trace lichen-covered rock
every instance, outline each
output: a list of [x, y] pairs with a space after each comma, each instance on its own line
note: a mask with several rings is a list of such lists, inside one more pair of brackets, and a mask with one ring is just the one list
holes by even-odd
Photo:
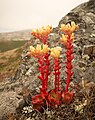
[[82, 51], [83, 55], [95, 56], [95, 45], [87, 45], [83, 47], [83, 53]]
[[17, 112], [15, 111], [17, 106], [17, 102], [20, 100], [17, 98], [17, 93], [13, 91], [8, 91], [10, 92], [4, 92], [0, 93], [0, 118], [1, 120], [2, 116], [6, 115], [8, 112], [13, 113]]

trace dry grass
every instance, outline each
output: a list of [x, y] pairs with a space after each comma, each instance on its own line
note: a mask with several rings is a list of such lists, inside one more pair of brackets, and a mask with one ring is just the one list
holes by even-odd
[[20, 57], [21, 53], [19, 52], [21, 48], [16, 48], [18, 49], [14, 49], [6, 52], [0, 53], [0, 80], [1, 82], [4, 78], [9, 77], [13, 72], [14, 74], [15, 69], [16, 69], [20, 62]]

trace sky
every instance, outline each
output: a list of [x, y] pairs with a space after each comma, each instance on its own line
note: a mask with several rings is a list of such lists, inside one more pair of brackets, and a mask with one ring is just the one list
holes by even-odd
[[53, 25], [51, 26], [56, 27], [61, 19], [63, 17], [74, 8], [82, 3], [89, 1], [87, 0], [0, 0], [0, 32], [7, 32], [20, 30], [27, 29], [33, 29], [39, 27], [49, 25]]

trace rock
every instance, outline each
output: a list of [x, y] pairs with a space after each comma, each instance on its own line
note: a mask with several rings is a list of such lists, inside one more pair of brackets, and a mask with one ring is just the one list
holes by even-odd
[[93, 38], [94, 37], [95, 39], [95, 34], [91, 34], [90, 37]]
[[95, 68], [95, 59], [91, 64], [91, 66]]
[[16, 111], [17, 103], [19, 100], [17, 97], [17, 93], [13, 91], [8, 91], [6, 92], [7, 91], [0, 93], [0, 118], [1, 120], [2, 116], [6, 115], [8, 112], [13, 113], [17, 112]]
[[82, 59], [86, 61], [88, 61], [90, 57], [86, 54], [87, 55], [82, 55]]
[[93, 0], [89, 0], [88, 4], [87, 2], [87, 7], [90, 9], [95, 10], [95, 1]]
[[92, 20], [95, 20], [95, 14], [91, 12], [88, 12], [86, 15], [90, 17]]
[[22, 89], [22, 95], [23, 95], [22, 99], [19, 100], [17, 104], [16, 111], [18, 114], [21, 113], [22, 109], [27, 106], [31, 105], [31, 98], [32, 100], [31, 95], [29, 89], [27, 89], [26, 87]]
[[85, 73], [83, 77], [85, 80], [89, 80], [95, 82], [95, 73], [94, 75], [95, 71], [95, 67], [87, 67], [85, 71]]
[[83, 18], [82, 18], [86, 23], [87, 25], [92, 24], [94, 24], [94, 21], [90, 18], [92, 17], [87, 16], [83, 16]]
[[23, 111], [21, 112], [26, 113], [32, 113], [33, 109], [33, 106], [32, 105], [30, 106], [23, 107]]
[[21, 113], [22, 109], [26, 106], [27, 106], [27, 105], [24, 99], [20, 99], [22, 100], [19, 100], [17, 104], [16, 111], [18, 114]]
[[27, 71], [25, 75], [28, 76], [30, 76], [33, 72], [32, 73], [33, 69], [32, 71], [31, 66], [28, 71]]
[[79, 67], [81, 68], [82, 67], [86, 67], [87, 65], [88, 64], [84, 61], [79, 61]]
[[55, 33], [51, 33], [49, 36], [49, 39], [52, 40], [56, 41], [60, 40], [60, 38], [59, 34]]
[[95, 58], [95, 47], [93, 47], [93, 55]]
[[74, 73], [73, 77], [74, 81], [81, 81], [81, 79], [83, 75], [83, 71], [78, 67], [74, 67], [73, 71]]
[[27, 87], [24, 87], [22, 90], [23, 98], [27, 105], [31, 105], [31, 101], [32, 97], [30, 91]]
[[94, 51], [95, 53], [95, 45], [87, 45], [83, 47], [83, 52], [82, 52], [84, 56], [86, 54], [90, 56], [95, 56]]
[[95, 30], [95, 24], [93, 27], [93, 30]]

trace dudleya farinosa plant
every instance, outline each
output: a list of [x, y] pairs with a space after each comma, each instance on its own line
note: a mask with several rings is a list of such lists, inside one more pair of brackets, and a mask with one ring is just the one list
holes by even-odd
[[[42, 86], [40, 89], [40, 93], [32, 97], [32, 103], [34, 107], [34, 109], [38, 110], [42, 108], [44, 105], [45, 109], [47, 105], [50, 106], [54, 107], [61, 104], [62, 102], [69, 103], [72, 101], [74, 94], [72, 91], [69, 91], [69, 86], [71, 79], [72, 75], [74, 74], [72, 71], [73, 66], [72, 65], [72, 61], [74, 57], [72, 54], [73, 54], [73, 49], [72, 51], [73, 46], [72, 43], [74, 39], [74, 31], [78, 29], [78, 25], [75, 24], [75, 22], [71, 22], [71, 24], [61, 24], [60, 30], [64, 33], [60, 39], [61, 43], [65, 45], [66, 49], [66, 66], [67, 70], [66, 72], [67, 76], [66, 81], [66, 85], [65, 90], [62, 90], [62, 88], [60, 88], [60, 72], [63, 72], [61, 71], [60, 70], [61, 67], [60, 62], [60, 51], [62, 50], [61, 47], [48, 48], [50, 47], [47, 44], [47, 40], [49, 36], [49, 35], [52, 31], [52, 26], [49, 26], [43, 27], [40, 29], [33, 30], [31, 34], [36, 38], [38, 38], [43, 44], [44, 45], [37, 44], [37, 46], [36, 47], [30, 46], [30, 51], [26, 54], [32, 57], [36, 57], [38, 60], [38, 65], [39, 63], [38, 69], [40, 73], [41, 74], [37, 77], [41, 80], [42, 84]], [[48, 90], [48, 77], [50, 74], [50, 56], [52, 57], [54, 62], [53, 67], [53, 73], [55, 77], [54, 78], [54, 89], [49, 91]]]

